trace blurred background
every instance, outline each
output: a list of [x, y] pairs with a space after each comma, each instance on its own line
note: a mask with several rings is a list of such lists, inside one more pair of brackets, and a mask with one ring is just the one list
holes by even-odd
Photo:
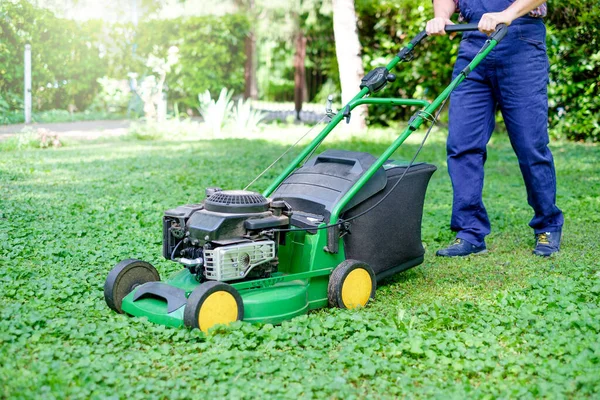
[[[0, 124], [24, 123], [24, 53], [26, 44], [31, 44], [32, 98], [32, 122], [37, 123], [106, 119], [151, 120], [198, 118], [220, 130], [229, 114], [233, 114], [238, 126], [253, 129], [262, 122], [276, 120], [316, 123], [324, 112], [327, 98], [331, 93], [338, 108], [342, 101], [340, 71], [357, 60], [338, 60], [357, 34], [361, 52], [358, 62], [364, 72], [387, 63], [405, 42], [421, 31], [432, 14], [431, 1], [407, 0], [217, 0], [1, 0], [0, 5]], [[551, 65], [550, 100], [551, 135], [559, 139], [600, 141], [600, 8], [585, 0], [549, 1], [547, 46]], [[397, 70], [398, 78], [385, 92], [386, 96], [434, 98], [449, 81], [459, 39], [436, 38], [419, 47], [412, 63]], [[370, 125], [387, 126], [409, 117], [412, 112], [403, 108], [371, 107], [365, 122]], [[344, 34], [334, 31], [335, 15], [346, 15], [348, 4], [353, 5], [356, 18]]]

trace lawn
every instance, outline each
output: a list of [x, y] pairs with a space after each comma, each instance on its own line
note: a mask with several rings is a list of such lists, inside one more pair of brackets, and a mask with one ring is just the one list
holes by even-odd
[[[434, 258], [435, 250], [454, 238], [449, 229], [451, 186], [445, 168], [444, 133], [437, 132], [418, 157], [439, 166], [429, 186], [424, 210], [423, 237], [427, 252], [424, 264], [384, 282], [378, 289], [376, 300], [365, 308], [352, 311], [324, 309], [276, 326], [239, 323], [203, 335], [198, 331], [167, 328], [111, 312], [103, 301], [103, 282], [110, 268], [121, 259], [135, 257], [152, 262], [164, 277], [179, 267], [161, 259], [162, 211], [180, 204], [202, 200], [205, 187], [242, 188], [286, 148], [282, 141], [229, 139], [205, 141], [146, 141], [124, 140], [72, 144], [56, 150], [0, 151], [0, 398], [238, 398], [247, 397], [306, 398], [465, 398], [599, 397], [600, 393], [600, 212], [600, 146], [571, 143], [553, 143], [559, 186], [558, 202], [566, 217], [562, 253], [544, 260], [530, 254], [535, 239], [527, 224], [531, 216], [516, 159], [505, 136], [497, 134], [490, 143], [485, 196], [494, 231], [488, 238], [489, 254], [458, 260]], [[385, 147], [385, 140], [333, 142], [332, 147], [380, 153]], [[261, 191], [284, 165], [280, 164], [252, 188]], [[418, 140], [410, 140], [397, 157], [410, 158], [418, 146]], [[377, 136], [388, 137], [394, 132], [386, 131]]]

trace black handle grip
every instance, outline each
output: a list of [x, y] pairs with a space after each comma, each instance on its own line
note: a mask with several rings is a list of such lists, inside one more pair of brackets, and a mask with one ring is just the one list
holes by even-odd
[[499, 43], [506, 35], [508, 31], [508, 26], [505, 24], [498, 24], [495, 31], [491, 34], [490, 39], [494, 39], [495, 41]]
[[[467, 31], [478, 31], [478, 23], [467, 23], [469, 24], [464, 24], [446, 25], [445, 28], [446, 33], [458, 32]], [[506, 35], [509, 27], [505, 24], [498, 24], [495, 31], [490, 37], [490, 39], [494, 39], [499, 43]]]
[[446, 33], [458, 32], [469, 31], [477, 31], [478, 29], [478, 23], [469, 23], [465, 24], [461, 24], [447, 25], [444, 27]]

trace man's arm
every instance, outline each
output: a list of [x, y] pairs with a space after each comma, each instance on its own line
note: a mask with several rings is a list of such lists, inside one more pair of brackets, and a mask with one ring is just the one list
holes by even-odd
[[442, 35], [446, 34], [445, 29], [444, 29], [446, 25], [452, 25], [453, 23], [450, 18], [456, 10], [456, 5], [454, 0], [433, 0], [434, 18], [427, 22], [426, 31], [428, 35]]
[[546, 0], [515, 0], [508, 8], [501, 12], [491, 13], [487, 13], [483, 15], [479, 23], [478, 27], [480, 31], [489, 35], [495, 31], [497, 25], [502, 23], [509, 25], [516, 19], [528, 13], [535, 8], [541, 5]]

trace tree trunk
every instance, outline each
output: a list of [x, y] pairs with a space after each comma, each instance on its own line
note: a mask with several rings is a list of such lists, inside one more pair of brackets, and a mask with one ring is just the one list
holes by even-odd
[[[354, 0], [333, 0], [333, 22], [336, 52], [340, 77], [342, 93], [342, 102], [344, 105], [352, 99], [360, 90], [360, 82], [364, 74], [361, 57], [361, 47], [358, 36], [357, 19], [354, 4]], [[349, 128], [353, 132], [359, 132], [366, 130], [366, 120], [367, 112], [366, 105], [353, 109]]]
[[302, 109], [302, 104], [306, 99], [306, 85], [305, 68], [306, 46], [307, 40], [301, 28], [300, 30], [299, 28], [296, 39], [296, 51], [294, 59], [295, 75], [295, 84], [294, 97], [296, 116], [296, 120], [300, 121], [300, 113]]
[[256, 100], [258, 96], [257, 80], [256, 39], [255, 27], [256, 25], [255, 0], [236, 0], [235, 3], [239, 10], [250, 16], [250, 29], [245, 39], [245, 53], [246, 59], [244, 69], [245, 86], [244, 99], [251, 99]]
[[256, 60], [255, 56], [256, 52], [256, 38], [254, 28], [252, 28], [245, 40], [245, 48], [246, 58], [244, 76], [245, 74], [245, 89], [244, 98], [246, 99], [250, 98], [254, 100], [258, 99], [258, 93], [256, 73]]

